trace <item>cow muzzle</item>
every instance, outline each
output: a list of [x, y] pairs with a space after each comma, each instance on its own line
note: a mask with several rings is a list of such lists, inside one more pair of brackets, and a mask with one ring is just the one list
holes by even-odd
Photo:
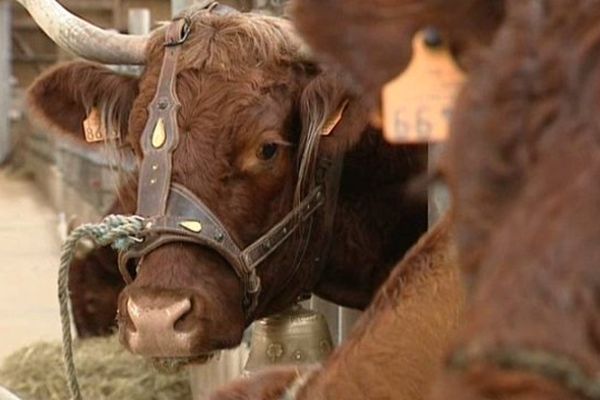
[[194, 312], [198, 305], [194, 303], [192, 297], [168, 294], [160, 296], [139, 296], [132, 295], [126, 298], [121, 311], [124, 315], [120, 317], [120, 335], [122, 343], [134, 353], [156, 358], [190, 357], [192, 351], [193, 343], [197, 340], [201, 327], [192, 321]]

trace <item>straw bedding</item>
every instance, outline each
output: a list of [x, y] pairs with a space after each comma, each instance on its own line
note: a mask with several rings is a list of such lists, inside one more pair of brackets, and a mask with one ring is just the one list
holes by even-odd
[[[158, 372], [151, 363], [138, 356], [128, 353], [118, 342], [117, 337], [87, 339], [77, 342], [75, 349], [75, 362], [84, 400], [188, 400], [192, 398], [187, 372], [183, 370], [175, 373], [167, 374]], [[8, 357], [0, 367], [0, 386], [4, 386], [25, 400], [69, 400], [69, 394], [63, 370], [61, 347], [60, 342], [40, 342], [19, 350]]]

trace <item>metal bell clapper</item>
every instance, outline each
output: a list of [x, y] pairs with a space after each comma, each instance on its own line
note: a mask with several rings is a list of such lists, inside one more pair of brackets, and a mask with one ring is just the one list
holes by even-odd
[[248, 360], [244, 369], [245, 376], [265, 367], [277, 364], [293, 364], [316, 363], [322, 361], [331, 353], [333, 346], [330, 331], [324, 316], [318, 312], [304, 308], [298, 304], [296, 304], [284, 312], [259, 320], [254, 323]]

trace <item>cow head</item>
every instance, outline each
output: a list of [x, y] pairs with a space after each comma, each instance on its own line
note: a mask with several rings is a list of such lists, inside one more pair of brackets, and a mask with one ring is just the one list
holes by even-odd
[[[181, 106], [176, 118], [181, 140], [173, 155], [172, 181], [185, 186], [217, 216], [240, 248], [249, 245], [285, 216], [292, 209], [299, 176], [300, 143], [309, 131], [320, 130], [345, 100], [349, 100], [347, 110], [333, 133], [322, 140], [321, 153], [336, 152], [350, 136], [364, 127], [345, 115], [366, 115], [359, 101], [348, 96], [340, 77], [306, 60], [302, 46], [286, 23], [270, 17], [235, 13], [216, 15], [207, 11], [193, 12], [190, 37], [183, 45], [177, 66], [176, 90]], [[243, 330], [251, 320], [286, 307], [318, 280], [316, 266], [295, 273], [291, 269], [298, 254], [298, 242], [292, 239], [258, 267], [262, 290], [256, 310], [247, 317], [242, 306], [243, 288], [231, 265], [214, 250], [201, 245], [179, 242], [165, 244], [146, 254], [138, 266], [134, 281], [121, 293], [119, 303], [119, 325], [122, 342], [132, 351], [151, 357], [200, 357], [215, 350], [235, 346], [240, 342]], [[83, 138], [82, 123], [90, 109], [99, 110], [104, 129], [119, 131], [123, 143], [129, 144], [140, 162], [143, 157], [140, 140], [148, 118], [148, 107], [156, 91], [164, 52], [164, 33], [161, 29], [150, 37], [147, 47], [144, 71], [140, 78], [121, 76], [102, 66], [86, 62], [76, 62], [56, 67], [38, 79], [29, 91], [32, 112], [58, 130]], [[338, 135], [339, 130], [350, 131], [350, 135]], [[130, 203], [129, 212], [135, 212], [135, 205]]]

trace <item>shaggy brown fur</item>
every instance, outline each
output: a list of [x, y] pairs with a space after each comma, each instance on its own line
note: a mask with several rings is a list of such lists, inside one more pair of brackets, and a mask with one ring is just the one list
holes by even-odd
[[[568, 1], [510, 1], [509, 18], [483, 67], [473, 76], [459, 103], [447, 160], [448, 177], [456, 202], [458, 240], [472, 290], [469, 319], [454, 350], [475, 347], [482, 353], [505, 348], [530, 349], [553, 353], [577, 363], [588, 378], [597, 378], [600, 371], [600, 331], [599, 308], [600, 278], [597, 271], [600, 260], [600, 227], [596, 221], [600, 211], [600, 136], [596, 106], [599, 102], [600, 33], [597, 22], [600, 17], [600, 2], [588, 0]], [[548, 378], [539, 373], [513, 372], [501, 370], [486, 362], [476, 362], [463, 373], [449, 372], [439, 386], [437, 399], [578, 399], [587, 397], [568, 389], [567, 381]]]
[[[254, 241], [291, 209], [297, 176], [298, 143], [309, 129], [319, 129], [345, 98], [350, 102], [344, 117], [332, 134], [321, 141], [321, 153], [343, 152], [347, 154], [330, 254], [324, 273], [311, 266], [290, 277], [289, 267], [297, 252], [297, 243], [292, 241], [258, 268], [263, 287], [256, 318], [289, 306], [303, 290], [313, 290], [321, 296], [345, 305], [365, 307], [394, 264], [426, 229], [426, 205], [423, 199], [409, 198], [404, 191], [406, 182], [425, 168], [425, 147], [393, 147], [382, 141], [379, 132], [367, 126], [368, 113], [361, 99], [351, 95], [341, 76], [304, 60], [295, 37], [281, 21], [265, 17], [236, 14], [223, 16], [200, 13], [195, 15], [190, 39], [184, 44], [178, 67], [177, 93], [183, 106], [177, 117], [182, 139], [174, 155], [174, 181], [182, 183], [196, 193], [221, 219], [242, 247]], [[191, 244], [171, 244], [160, 248], [145, 257], [135, 281], [121, 294], [120, 311], [122, 330], [129, 322], [124, 304], [131, 295], [151, 297], [175, 293], [191, 296], [195, 305], [185, 323], [201, 327], [190, 353], [194, 355], [238, 344], [245, 324], [242, 311], [240, 284], [232, 269], [211, 251]], [[80, 123], [86, 106], [110, 105], [103, 118], [119, 128], [129, 119], [126, 138], [139, 156], [139, 138], [147, 118], [146, 108], [155, 92], [162, 55], [163, 32], [158, 32], [153, 37], [148, 56], [148, 65], [136, 88], [94, 64], [78, 63], [60, 67], [38, 80], [32, 88], [31, 104], [42, 117], [64, 131], [73, 131], [81, 135]], [[269, 142], [280, 145], [276, 156], [269, 160], [259, 159], [261, 147]], [[322, 227], [315, 221], [311, 232], [313, 244], [323, 236]], [[132, 113], [120, 113], [124, 95]], [[314, 246], [310, 246], [305, 259], [315, 259]], [[114, 92], [106, 92], [116, 82], [123, 83]], [[63, 110], [59, 118], [55, 110]], [[125, 96], [120, 90], [130, 90]]]
[[[415, 399], [423, 399], [430, 387], [442, 364], [442, 355], [453, 335], [459, 322], [463, 305], [463, 296], [459, 270], [449, 232], [450, 220], [447, 216], [414, 246], [403, 261], [397, 266], [357, 325], [351, 336], [333, 355], [324, 366], [297, 396], [298, 400], [309, 399], [313, 400]], [[272, 376], [260, 375], [249, 380], [237, 382], [215, 393], [210, 400], [276, 400], [288, 383], [297, 373], [294, 368], [288, 368], [286, 377], [282, 369], [275, 369]]]

